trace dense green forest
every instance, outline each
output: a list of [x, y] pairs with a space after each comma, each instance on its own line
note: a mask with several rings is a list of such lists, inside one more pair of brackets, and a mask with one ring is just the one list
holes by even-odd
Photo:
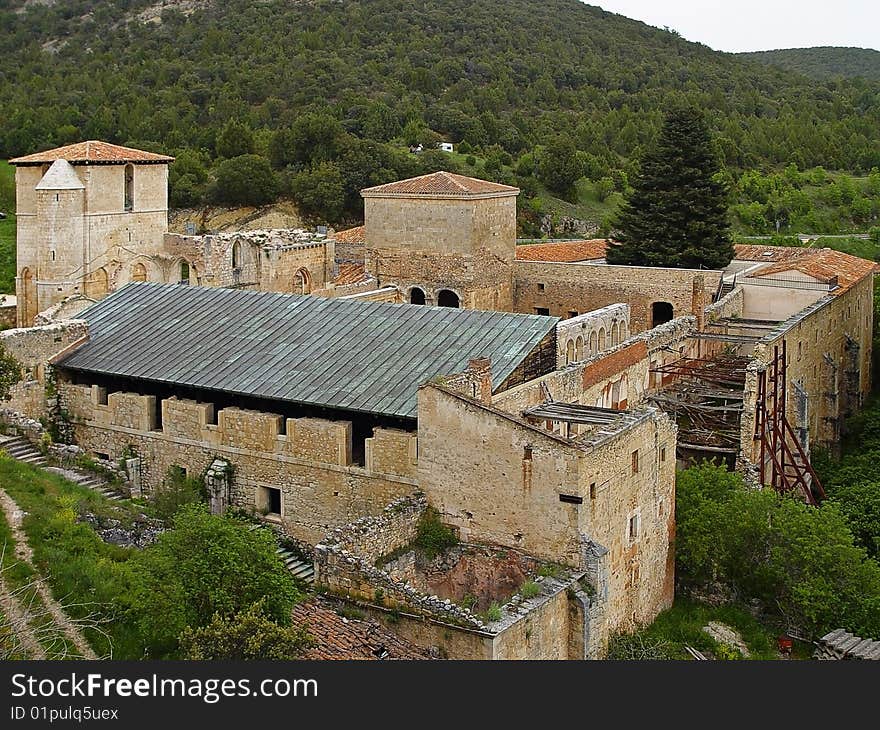
[[685, 95], [706, 110], [723, 163], [734, 180], [744, 170], [778, 171], [793, 163], [800, 171], [816, 167], [862, 175], [880, 165], [880, 83], [861, 79], [817, 82], [804, 76], [689, 42], [674, 34], [571, 0], [507, 0], [501, 13], [495, 0], [437, 0], [416, 5], [398, 0], [283, 2], [164, 2], [155, 22], [144, 22], [148, 0], [75, 0], [53, 4], [9, 2], [0, 10], [2, 66], [0, 77], [5, 123], [0, 130], [0, 156], [11, 156], [90, 137], [173, 153], [179, 158], [172, 170], [172, 202], [178, 206], [210, 202], [260, 203], [280, 195], [293, 196], [306, 212], [331, 223], [360, 217], [359, 187], [454, 165], [455, 161], [433, 150], [417, 156], [408, 153], [407, 145], [452, 140], [466, 161], [458, 168], [522, 186], [524, 211], [546, 194], [578, 204], [585, 189], [600, 203], [625, 188], [644, 146], [654, 137], [667, 102]]
[[739, 54], [739, 56], [760, 62], [774, 65], [821, 80], [837, 77], [853, 78], [862, 77], [867, 79], [880, 80], [880, 51], [869, 49], [845, 47], [814, 47], [809, 48], [783, 49]]

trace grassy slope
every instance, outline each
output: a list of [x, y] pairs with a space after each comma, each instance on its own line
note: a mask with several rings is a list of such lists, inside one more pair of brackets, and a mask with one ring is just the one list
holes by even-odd
[[[74, 484], [60, 477], [15, 461], [0, 453], [0, 484], [27, 514], [23, 526], [33, 550], [37, 569], [46, 577], [55, 597], [67, 604], [80, 604], [79, 608], [70, 612], [84, 614], [93, 609], [113, 620], [105, 627], [111, 638], [115, 658], [137, 659], [132, 629], [114, 615], [113, 604], [122, 587], [123, 574], [120, 569], [133, 551], [104, 543], [88, 525], [77, 522], [77, 515], [84, 509], [96, 514], [112, 516], [123, 521], [130, 519], [137, 508], [110, 502], [94, 491]], [[99, 655], [105, 655], [110, 648], [105, 637], [96, 632], [86, 631], [87, 637]]]

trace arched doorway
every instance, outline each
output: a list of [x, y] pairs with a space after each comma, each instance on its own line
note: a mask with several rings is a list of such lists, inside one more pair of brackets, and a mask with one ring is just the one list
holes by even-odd
[[670, 321], [674, 318], [674, 313], [673, 306], [670, 302], [652, 302], [651, 309], [651, 326], [652, 328]]
[[441, 307], [460, 308], [460, 301], [458, 296], [455, 292], [444, 289], [438, 292], [437, 299], [437, 305]]
[[179, 277], [178, 281], [182, 284], [190, 284], [190, 265], [188, 261], [182, 260], [179, 266]]
[[242, 264], [242, 260], [241, 243], [238, 241], [234, 241], [232, 248], [232, 269], [240, 268]]
[[582, 361], [584, 358], [584, 350], [583, 352], [584, 345], [584, 341], [582, 336], [578, 336], [575, 345], [575, 356], [577, 361]]
[[566, 346], [566, 364], [572, 363], [575, 359], [575, 345], [574, 341], [569, 339]]
[[590, 335], [589, 342], [589, 350], [592, 355], [598, 352], [598, 341], [597, 334], [595, 330], [593, 330]]
[[306, 268], [301, 268], [295, 272], [293, 282], [293, 292], [299, 294], [309, 294], [311, 291], [311, 277], [309, 272]]
[[145, 266], [141, 263], [136, 263], [132, 266], [131, 275], [131, 280], [135, 282], [147, 282], [147, 271]]
[[109, 278], [107, 272], [103, 267], [91, 272], [84, 282], [84, 292], [86, 297], [97, 300], [107, 296], [109, 289]]
[[409, 303], [415, 305], [425, 305], [426, 301], [426, 296], [425, 291], [418, 287], [414, 287], [410, 290], [409, 297]]

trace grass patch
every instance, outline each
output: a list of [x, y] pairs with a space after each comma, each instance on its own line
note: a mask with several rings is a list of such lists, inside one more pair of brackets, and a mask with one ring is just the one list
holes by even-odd
[[445, 552], [458, 543], [458, 539], [453, 529], [441, 522], [439, 513], [434, 507], [427, 507], [419, 522], [417, 534], [414, 544], [428, 559], [432, 559]]
[[[720, 622], [738, 631], [749, 650], [751, 659], [763, 660], [778, 659], [777, 646], [777, 636], [782, 633], [781, 627], [762, 624], [744, 607], [732, 604], [716, 607], [681, 598], [676, 600], [672, 608], [660, 613], [652, 624], [638, 633], [635, 641], [650, 647], [662, 647], [659, 658], [676, 659], [691, 659], [683, 647], [690, 646], [704, 653], [708, 652], [720, 658], [734, 658], [735, 655], [726, 650], [701, 629], [711, 621]], [[794, 657], [805, 659], [812, 655], [812, 645], [794, 641]], [[632, 645], [634, 639], [620, 638], [612, 648], [612, 654], [619, 658], [626, 645]]]
[[524, 582], [520, 588], [519, 593], [524, 599], [530, 599], [538, 596], [541, 592], [541, 587], [534, 581], [529, 580]]

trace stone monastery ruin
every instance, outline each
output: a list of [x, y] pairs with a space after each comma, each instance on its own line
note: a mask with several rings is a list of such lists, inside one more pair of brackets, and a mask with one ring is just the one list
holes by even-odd
[[[206, 480], [213, 509], [246, 508], [293, 540], [314, 563], [316, 586], [385, 623], [392, 632], [418, 647], [452, 658], [594, 658], [603, 656], [610, 636], [649, 622], [673, 600], [675, 466], [705, 456], [722, 458], [753, 481], [818, 502], [824, 493], [808, 461], [813, 444], [832, 448], [870, 387], [873, 263], [827, 249], [736, 246], [736, 259], [723, 271], [607, 266], [605, 240], [516, 245], [516, 188], [442, 172], [365, 189], [365, 226], [329, 236], [286, 229], [186, 236], [167, 233], [167, 169], [171, 158], [98, 142], [87, 142], [11, 160], [16, 167], [18, 219], [17, 329], [0, 333], [0, 344], [22, 364], [26, 375], [2, 410], [9, 425], [45, 418], [92, 456], [125, 464], [131, 490], [150, 495], [172, 469]], [[453, 529], [461, 542], [431, 562], [412, 549], [418, 525], [428, 512]], [[486, 620], [484, 611], [495, 602], [500, 616]]]

